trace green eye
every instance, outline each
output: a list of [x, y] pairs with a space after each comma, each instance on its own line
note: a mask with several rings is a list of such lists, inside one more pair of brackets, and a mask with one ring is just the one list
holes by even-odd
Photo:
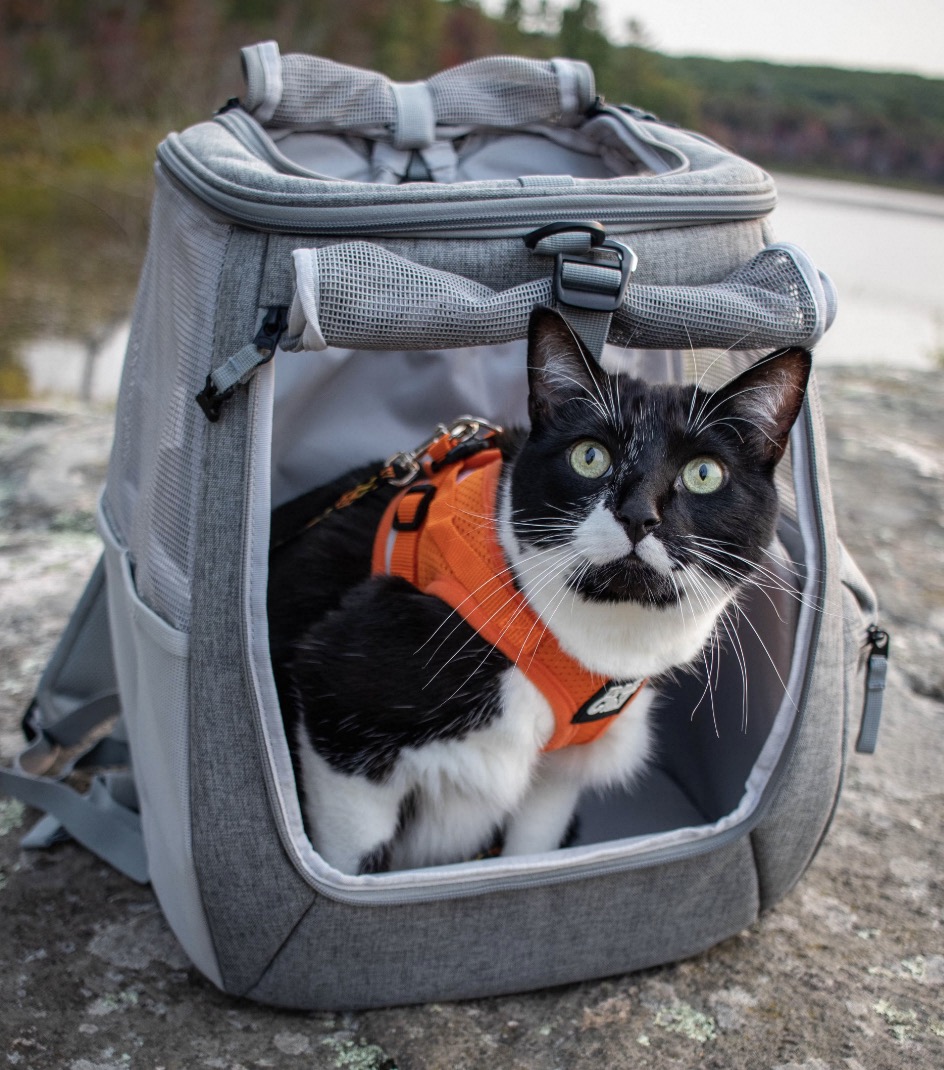
[[569, 460], [572, 468], [580, 475], [589, 479], [597, 479], [607, 474], [611, 468], [611, 457], [607, 449], [600, 442], [593, 440], [581, 440], [570, 449]]
[[721, 465], [713, 459], [705, 457], [693, 459], [681, 471], [681, 479], [685, 487], [694, 494], [709, 494], [719, 490], [724, 481], [725, 473]]

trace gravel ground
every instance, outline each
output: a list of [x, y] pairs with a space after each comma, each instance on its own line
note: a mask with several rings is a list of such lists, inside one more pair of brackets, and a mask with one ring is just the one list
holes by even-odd
[[[163, 922], [149, 889], [136, 886], [68, 843], [42, 853], [20, 851], [19, 840], [36, 815], [0, 797], [0, 1055], [20, 1070], [120, 1070], [282, 1068], [567, 1070], [572, 1067], [747, 1070], [939, 1070], [944, 1064], [944, 778], [944, 501], [943, 383], [935, 374], [906, 371], [877, 374], [827, 367], [820, 375], [829, 426], [834, 489], [843, 537], [880, 594], [894, 658], [879, 749], [875, 757], [851, 756], [840, 808], [824, 846], [796, 891], [749, 929], [690, 961], [642, 973], [519, 996], [340, 1015], [286, 1013], [225, 997], [192, 970]], [[7, 759], [19, 748], [18, 718], [99, 550], [91, 521], [112, 431], [108, 412], [73, 409], [0, 410], [0, 755]]]

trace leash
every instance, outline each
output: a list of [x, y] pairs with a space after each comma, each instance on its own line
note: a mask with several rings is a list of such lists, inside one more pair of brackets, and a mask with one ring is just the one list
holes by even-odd
[[489, 446], [490, 440], [503, 431], [502, 427], [480, 418], [466, 415], [460, 417], [450, 426], [440, 423], [429, 437], [413, 449], [394, 454], [369, 478], [345, 492], [330, 506], [309, 520], [300, 528], [270, 545], [270, 551], [280, 548], [315, 527], [331, 515], [350, 506], [367, 495], [385, 486], [400, 488], [407, 487], [422, 475], [429, 476], [447, 465], [459, 462]]

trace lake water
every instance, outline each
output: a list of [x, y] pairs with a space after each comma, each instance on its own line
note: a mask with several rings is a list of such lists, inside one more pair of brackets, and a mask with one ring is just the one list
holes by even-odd
[[930, 368], [944, 360], [944, 196], [896, 190], [872, 186], [777, 175], [780, 202], [772, 218], [778, 238], [799, 244], [834, 281], [839, 293], [839, 310], [835, 323], [817, 349], [817, 361], [825, 363], [896, 365]]
[[[833, 280], [839, 292], [839, 315], [815, 354], [819, 363], [889, 365], [929, 368], [944, 361], [944, 197], [872, 186], [778, 175], [779, 205], [772, 218], [777, 238], [801, 245]], [[34, 397], [69, 396], [106, 403], [116, 396], [128, 330], [126, 324], [114, 330], [96, 350], [66, 339], [42, 337], [24, 345], [18, 356], [28, 375]]]

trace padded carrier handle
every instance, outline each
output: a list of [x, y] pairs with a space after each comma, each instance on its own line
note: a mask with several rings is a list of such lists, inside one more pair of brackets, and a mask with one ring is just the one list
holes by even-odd
[[306, 54], [281, 55], [277, 44], [271, 40], [241, 50], [247, 91], [242, 104], [262, 125], [296, 129], [350, 131], [389, 137], [398, 149], [426, 148], [436, 140], [436, 126], [518, 128], [534, 123], [577, 124], [596, 99], [593, 71], [586, 63], [569, 59], [535, 60], [513, 57], [494, 57], [472, 61], [415, 83], [396, 83], [379, 74]]

